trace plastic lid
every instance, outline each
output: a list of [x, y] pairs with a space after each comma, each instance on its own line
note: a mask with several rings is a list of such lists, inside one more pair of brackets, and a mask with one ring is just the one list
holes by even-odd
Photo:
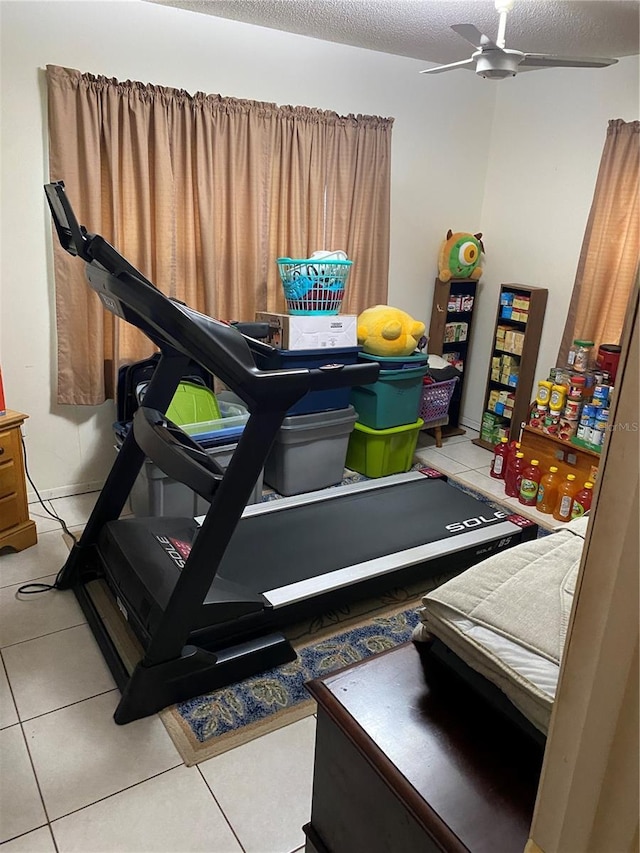
[[506, 437], [504, 436], [500, 438], [501, 443], [508, 443], [509, 439]]
[[556, 473], [558, 470], [559, 469], [555, 466], [550, 466], [550, 470], [549, 468], [550, 473]]
[[568, 474], [567, 476], [567, 480], [572, 481], [576, 479], [576, 476], [573, 474]]
[[583, 487], [587, 489], [592, 489], [594, 484], [592, 482], [588, 481], [586, 482], [585, 482]]
[[522, 452], [517, 452], [516, 454], [516, 458], [524, 458], [524, 453]]
[[586, 382], [586, 377], [582, 376], [572, 376], [570, 380], [572, 384], [580, 383], [581, 384]]
[[535, 459], [531, 460], [531, 466], [535, 466], [539, 465], [539, 460]]
[[593, 347], [594, 345], [594, 341], [582, 340], [576, 339], [573, 343], [578, 346], [587, 347]]

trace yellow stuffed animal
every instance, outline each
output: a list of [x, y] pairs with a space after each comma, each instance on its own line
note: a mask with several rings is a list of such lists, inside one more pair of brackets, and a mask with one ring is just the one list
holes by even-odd
[[364, 352], [384, 357], [400, 357], [410, 355], [415, 351], [419, 341], [424, 336], [425, 324], [415, 320], [407, 313], [399, 309], [386, 305], [377, 305], [363, 311], [358, 317], [358, 325], [357, 330], [358, 342], [363, 348]]

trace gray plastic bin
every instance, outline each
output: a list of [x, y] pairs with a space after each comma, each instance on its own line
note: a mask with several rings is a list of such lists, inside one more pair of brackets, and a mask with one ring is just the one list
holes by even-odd
[[353, 406], [342, 409], [285, 417], [265, 464], [264, 480], [280, 494], [288, 496], [316, 490], [337, 484], [342, 481], [349, 438], [358, 416]]
[[[192, 517], [203, 515], [209, 510], [209, 504], [186, 485], [169, 477], [151, 460], [146, 459], [130, 493], [130, 504], [132, 513], [137, 517], [177, 516]], [[226, 470], [237, 444], [230, 444], [208, 449], [206, 453]], [[263, 472], [261, 472], [248, 503], [256, 503], [261, 501], [263, 488]]]

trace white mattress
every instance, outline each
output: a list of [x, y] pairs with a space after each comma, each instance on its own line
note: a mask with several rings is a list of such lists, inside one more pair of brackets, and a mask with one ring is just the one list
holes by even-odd
[[547, 731], [558, 679], [559, 669], [588, 519], [582, 518], [570, 523], [554, 534], [513, 548], [485, 560], [425, 596], [419, 612], [421, 622], [414, 632], [414, 639], [421, 642], [435, 635], [467, 664], [501, 689], [514, 705], [541, 731]]

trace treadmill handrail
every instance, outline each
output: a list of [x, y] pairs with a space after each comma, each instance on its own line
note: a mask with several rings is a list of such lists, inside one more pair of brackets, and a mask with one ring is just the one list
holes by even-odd
[[186, 433], [170, 421], [160, 412], [142, 405], [137, 410], [133, 419], [133, 429], [136, 442], [149, 458], [169, 477], [184, 484], [206, 500], [211, 501], [224, 476], [224, 470], [215, 459], [209, 456], [205, 450]]

